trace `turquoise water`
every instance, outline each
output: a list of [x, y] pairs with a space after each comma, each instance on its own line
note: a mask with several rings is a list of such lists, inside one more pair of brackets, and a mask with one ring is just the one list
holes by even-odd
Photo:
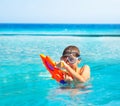
[[120, 24], [15, 24], [9, 23], [11, 24], [5, 23], [7, 24], [2, 23], [4, 24], [0, 24], [0, 34], [9, 35], [13, 35], [17, 36], [23, 34], [23, 35], [25, 34], [29, 34], [29, 36], [32, 35], [30, 36], [37, 35], [50, 35], [54, 36], [58, 35], [67, 36], [71, 35], [73, 36], [75, 35], [80, 36], [85, 35], [83, 36], [88, 35], [107, 35], [112, 36], [114, 35], [119, 36], [120, 34]]
[[[46, 37], [42, 36], [26, 36], [28, 35], [22, 36], [7, 36], [1, 35], [0, 38], [0, 106], [114, 106], [120, 106], [120, 77], [119, 79], [120, 73], [120, 37], [69, 37], [53, 36], [55, 37], [50, 36]], [[61, 55], [64, 48], [69, 45], [75, 45], [79, 47], [81, 51], [82, 63], [78, 66], [82, 66], [84, 64], [88, 64], [91, 68], [91, 78], [89, 82], [83, 85], [79, 85], [83, 87], [79, 87], [68, 89], [62, 89], [60, 85], [56, 81], [51, 79], [49, 74], [46, 70], [41, 61], [39, 57], [40, 53], [51, 56], [55, 61], [58, 61]]]

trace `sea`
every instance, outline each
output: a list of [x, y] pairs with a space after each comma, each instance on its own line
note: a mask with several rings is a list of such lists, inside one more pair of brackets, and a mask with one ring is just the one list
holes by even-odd
[[[0, 106], [120, 106], [120, 45], [120, 24], [31, 24], [21, 23], [23, 24], [17, 23], [1, 23], [0, 26]], [[79, 64], [79, 68], [87, 64], [90, 66], [91, 77], [90, 80], [85, 83], [81, 83], [73, 87], [64, 87], [58, 82], [51, 78], [51, 76], [44, 66], [41, 60], [39, 55], [42, 54], [50, 56], [54, 61], [60, 61], [60, 58], [65, 47], [70, 46], [68, 45], [73, 45], [77, 46], [80, 50], [81, 56], [81, 63]]]
[[32, 35], [40, 36], [42, 35], [47, 36], [45, 35], [49, 36], [47, 35], [56, 36], [56, 35], [63, 36], [87, 36], [85, 35], [89, 36], [94, 35], [100, 36], [103, 35], [101, 36], [109, 35], [114, 36], [112, 35], [117, 36], [115, 35], [119, 36], [120, 34], [120, 24], [16, 24], [18, 23], [14, 24], [10, 23], [11, 24], [4, 23], [2, 24], [1, 22], [0, 27], [0, 34], [3, 35], [1, 34], [8, 35], [27, 35], [25, 34]]

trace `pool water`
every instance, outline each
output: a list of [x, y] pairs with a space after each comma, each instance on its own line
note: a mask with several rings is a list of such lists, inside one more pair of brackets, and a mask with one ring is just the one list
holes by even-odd
[[[55, 37], [50, 36], [46, 37], [42, 36], [1, 36], [0, 39], [0, 106], [114, 106], [120, 106], [120, 77], [119, 79], [120, 73], [120, 37], [67, 37], [53, 36]], [[74, 45], [78, 46], [81, 52], [82, 61], [79, 66], [86, 64], [90, 65], [91, 71], [91, 79], [87, 83], [78, 85], [80, 87], [70, 88], [69, 89], [65, 88], [63, 89], [55, 80], [51, 79], [50, 75], [43, 65], [39, 57], [39, 54], [42, 53], [49, 56], [56, 61], [58, 62], [64, 48], [69, 45]]]

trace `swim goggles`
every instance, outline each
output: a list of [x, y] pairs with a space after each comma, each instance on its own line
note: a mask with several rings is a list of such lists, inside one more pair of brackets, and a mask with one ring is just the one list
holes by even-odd
[[67, 61], [71, 64], [77, 63], [75, 62], [81, 58], [76, 57], [72, 57], [70, 56], [66, 58], [68, 59], [65, 61]]
[[63, 56], [63, 59], [65, 57], [66, 58], [65, 61], [66, 63], [67, 61], [71, 64], [74, 64], [76, 61], [81, 59], [79, 55], [79, 57], [75, 57], [72, 55], [68, 55], [70, 56]]

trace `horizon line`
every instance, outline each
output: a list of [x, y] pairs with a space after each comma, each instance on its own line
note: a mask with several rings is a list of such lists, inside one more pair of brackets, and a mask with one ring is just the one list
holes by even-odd
[[18, 23], [15, 22], [11, 23], [13, 22], [3, 23], [0, 22], [0, 24], [65, 24], [78, 25], [120, 25], [120, 23], [22, 23], [18, 22]]

